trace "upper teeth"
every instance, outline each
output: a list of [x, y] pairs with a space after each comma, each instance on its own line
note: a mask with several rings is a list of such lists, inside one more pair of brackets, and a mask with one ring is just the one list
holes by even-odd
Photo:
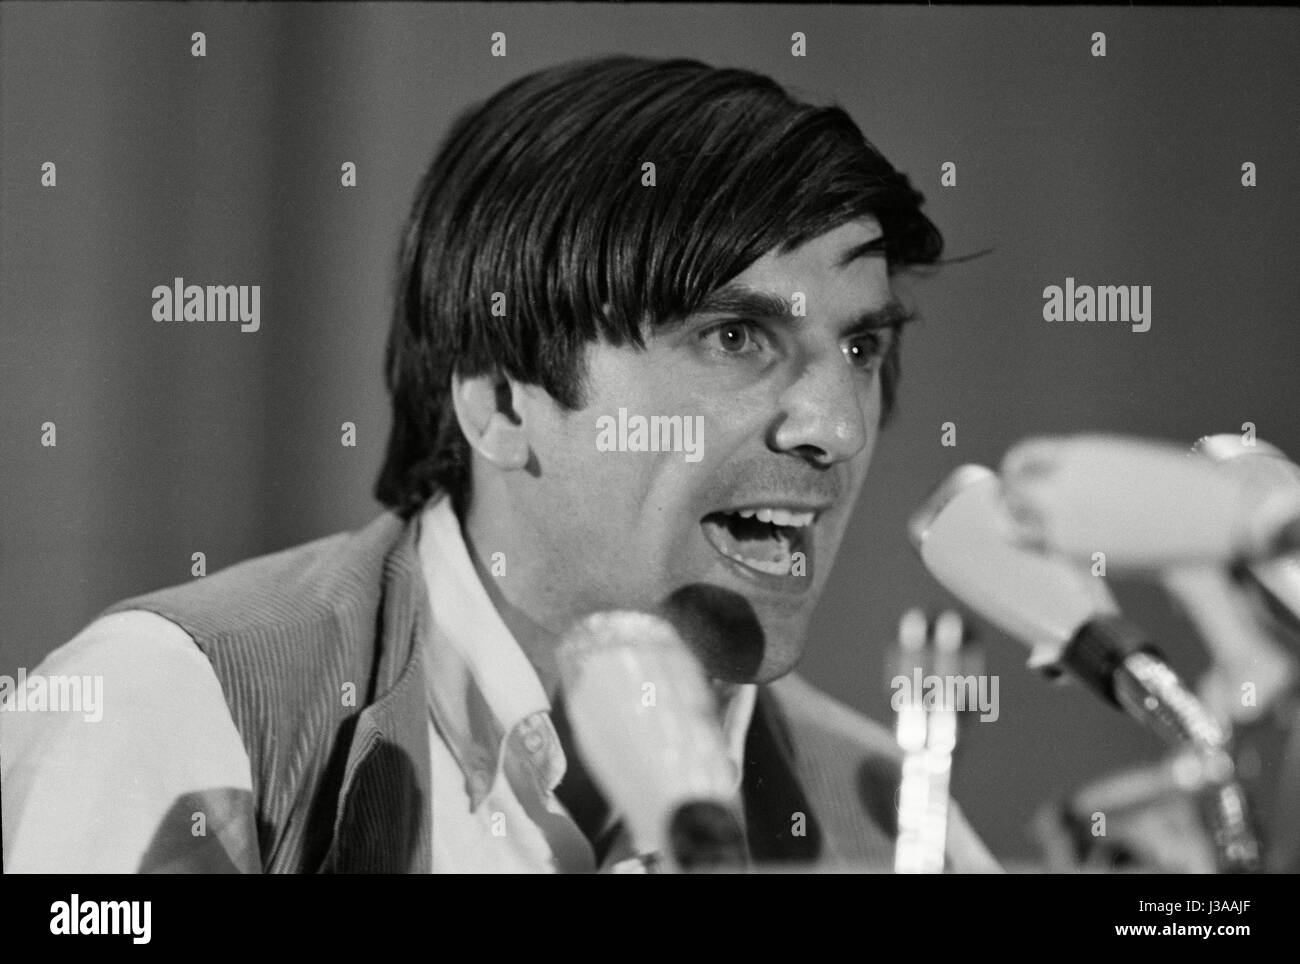
[[815, 512], [795, 512], [779, 508], [737, 509], [737, 514], [744, 518], [756, 518], [760, 521], [780, 526], [801, 527], [810, 525], [813, 521], [815, 516]]

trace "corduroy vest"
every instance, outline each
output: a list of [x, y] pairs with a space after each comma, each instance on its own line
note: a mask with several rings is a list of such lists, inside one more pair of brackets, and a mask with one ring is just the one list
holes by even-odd
[[[416, 546], [417, 525], [388, 512], [364, 528], [240, 563], [200, 580], [123, 601], [104, 613], [144, 608], [183, 627], [211, 662], [250, 760], [261, 862], [266, 872], [428, 872], [431, 860], [430, 754], [422, 636], [430, 622], [429, 600]], [[749, 842], [755, 861], [850, 862], [888, 869], [896, 826], [894, 795], [900, 773], [896, 750], [884, 732], [792, 676], [760, 690], [746, 744], [743, 796]], [[957, 870], [997, 869], [957, 814]]]

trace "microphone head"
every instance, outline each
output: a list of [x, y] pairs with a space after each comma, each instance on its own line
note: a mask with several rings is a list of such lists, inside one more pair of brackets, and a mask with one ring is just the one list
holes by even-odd
[[[638, 852], [674, 854], [674, 843], [709, 835], [719, 821], [717, 812], [730, 810], [739, 776], [727, 752], [713, 692], [701, 666], [669, 621], [644, 612], [615, 611], [591, 614], [578, 622], [566, 633], [556, 654], [569, 718], [577, 746], [599, 788], [625, 818]], [[692, 831], [683, 832], [683, 821], [701, 813], [709, 815], [708, 822], [696, 822]], [[736, 836], [733, 828], [724, 844]]]
[[1281, 531], [1300, 514], [1300, 489], [1287, 493], [1252, 476], [1219, 471], [1209, 459], [1193, 458], [1179, 445], [1113, 435], [1082, 435], [1025, 440], [1009, 450], [1001, 465], [1006, 501], [1020, 541], [1078, 559], [1090, 559], [1095, 552], [1104, 552], [1110, 565], [1155, 570], [1174, 563], [1220, 563], [1269, 554]]
[[950, 592], [992, 624], [1033, 648], [1030, 666], [1053, 667], [1077, 631], [1095, 618], [1117, 614], [1118, 608], [1103, 580], [1060, 558], [1038, 553], [1015, 542], [1011, 535], [1013, 527], [1002, 501], [1002, 486], [997, 475], [984, 466], [964, 465], [950, 473], [910, 518], [909, 530], [913, 543], [928, 571]]
[[1280, 449], [1261, 439], [1256, 439], [1248, 442], [1238, 433], [1223, 433], [1221, 434], [1202, 436], [1192, 446], [1193, 451], [1204, 455], [1217, 462], [1226, 462], [1244, 455], [1263, 455], [1286, 460], [1286, 456]]

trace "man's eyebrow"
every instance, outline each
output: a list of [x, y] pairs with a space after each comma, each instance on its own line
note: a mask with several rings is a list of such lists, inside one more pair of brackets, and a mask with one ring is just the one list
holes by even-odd
[[859, 258], [871, 254], [880, 254], [885, 255], [887, 251], [887, 243], [883, 234], [867, 242], [855, 246], [847, 250], [839, 262], [838, 267], [842, 268]]
[[[751, 288], [737, 283], [728, 283], [716, 289], [704, 298], [692, 314], [729, 314], [755, 318], [781, 319], [798, 321], [792, 301], [769, 291]], [[845, 328], [851, 331], [897, 327], [915, 319], [917, 314], [892, 295], [885, 305], [879, 308], [863, 311], [851, 319]]]

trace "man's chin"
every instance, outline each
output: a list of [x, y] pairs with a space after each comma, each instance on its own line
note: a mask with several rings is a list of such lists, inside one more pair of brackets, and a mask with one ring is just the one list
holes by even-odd
[[738, 592], [708, 583], [694, 583], [677, 589], [664, 604], [663, 613], [697, 657], [710, 677], [732, 683], [767, 683], [779, 678], [792, 670], [801, 658], [807, 623], [803, 618], [761, 618], [750, 600]]

